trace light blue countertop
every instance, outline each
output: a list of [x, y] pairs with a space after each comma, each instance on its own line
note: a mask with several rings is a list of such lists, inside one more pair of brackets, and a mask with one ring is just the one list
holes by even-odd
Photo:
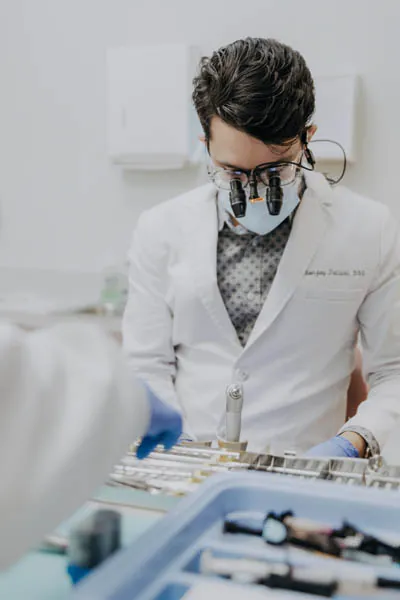
[[[0, 574], [0, 600], [66, 600], [71, 590], [71, 583], [66, 572], [66, 556], [37, 551], [33, 551], [28, 554], [8, 571]], [[70, 519], [60, 526], [56, 533], [66, 537], [69, 530], [74, 523], [84, 518], [87, 513], [105, 505], [119, 510], [123, 517], [123, 546], [129, 545], [164, 515], [163, 514], [177, 503], [178, 499], [159, 496], [154, 496], [144, 492], [114, 487], [104, 486], [95, 496], [94, 500], [83, 507]]]

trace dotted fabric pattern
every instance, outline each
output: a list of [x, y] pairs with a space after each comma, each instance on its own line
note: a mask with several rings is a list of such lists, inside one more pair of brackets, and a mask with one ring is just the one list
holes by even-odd
[[278, 227], [267, 235], [261, 235], [250, 233], [239, 235], [225, 223], [218, 236], [217, 255], [217, 279], [220, 292], [230, 318], [235, 328], [240, 343], [245, 346], [269, 292], [291, 231], [291, 222], [288, 218]]

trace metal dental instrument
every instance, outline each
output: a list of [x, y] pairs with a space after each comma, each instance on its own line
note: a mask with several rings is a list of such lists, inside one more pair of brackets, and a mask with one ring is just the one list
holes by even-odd
[[246, 450], [247, 446], [247, 442], [240, 441], [241, 425], [241, 419], [243, 403], [243, 388], [241, 384], [235, 383], [227, 387], [226, 392], [225, 439], [219, 439], [218, 442], [220, 448], [229, 450], [240, 451]]
[[241, 422], [241, 416], [243, 404], [243, 389], [241, 385], [236, 383], [227, 387], [226, 392], [226, 440], [229, 442], [240, 442]]
[[[223, 440], [218, 448], [198, 447], [195, 443], [175, 446], [168, 452], [157, 448], [145, 461], [140, 461], [135, 457], [134, 448], [115, 467], [110, 479], [110, 485], [123, 485], [151, 492], [179, 496], [190, 492], [213, 474], [225, 471], [252, 470], [300, 478], [306, 480], [323, 480], [355, 486], [376, 487], [387, 490], [400, 490], [400, 466], [389, 466], [381, 459], [331, 459], [288, 455], [282, 456], [270, 454], [244, 451], [245, 442]], [[227, 438], [234, 440], [240, 439], [240, 429], [241, 421], [239, 409], [243, 401], [239, 386], [231, 389], [232, 397], [227, 398], [227, 405], [229, 416], [229, 425], [227, 417]]]

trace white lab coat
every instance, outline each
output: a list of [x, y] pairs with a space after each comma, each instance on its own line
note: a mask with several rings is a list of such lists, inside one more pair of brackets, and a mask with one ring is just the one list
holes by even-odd
[[0, 570], [9, 565], [75, 510], [105, 480], [113, 465], [136, 437], [142, 435], [148, 423], [149, 413], [144, 387], [134, 381], [131, 371], [123, 360], [118, 345], [98, 328], [91, 325], [60, 325], [51, 329], [27, 333], [2, 321], [0, 328]]
[[225, 389], [228, 384], [238, 382], [243, 385], [242, 440], [248, 440], [250, 447], [261, 450], [268, 446], [275, 452], [291, 449], [300, 452], [335, 435], [344, 424], [347, 387], [353, 367], [355, 343], [359, 332], [363, 343], [364, 363], [369, 377], [370, 395], [351, 422], [370, 429], [382, 445], [400, 418], [400, 251], [397, 225], [386, 207], [341, 187], [331, 188], [322, 175], [313, 172], [307, 176], [307, 188], [294, 220], [292, 231], [271, 289], [246, 346], [242, 349], [218, 289], [216, 274], [216, 249], [218, 229], [215, 188], [211, 184], [201, 187], [145, 212], [139, 220], [130, 253], [130, 294], [123, 325], [124, 343], [134, 369], [150, 382], [161, 398], [184, 409], [186, 433], [202, 440], [224, 435]]

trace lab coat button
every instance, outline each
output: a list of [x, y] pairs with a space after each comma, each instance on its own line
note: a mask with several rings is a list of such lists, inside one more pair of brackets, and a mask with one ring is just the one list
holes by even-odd
[[237, 379], [242, 382], [246, 381], [249, 377], [249, 375], [246, 371], [240, 370], [238, 371], [237, 372]]

